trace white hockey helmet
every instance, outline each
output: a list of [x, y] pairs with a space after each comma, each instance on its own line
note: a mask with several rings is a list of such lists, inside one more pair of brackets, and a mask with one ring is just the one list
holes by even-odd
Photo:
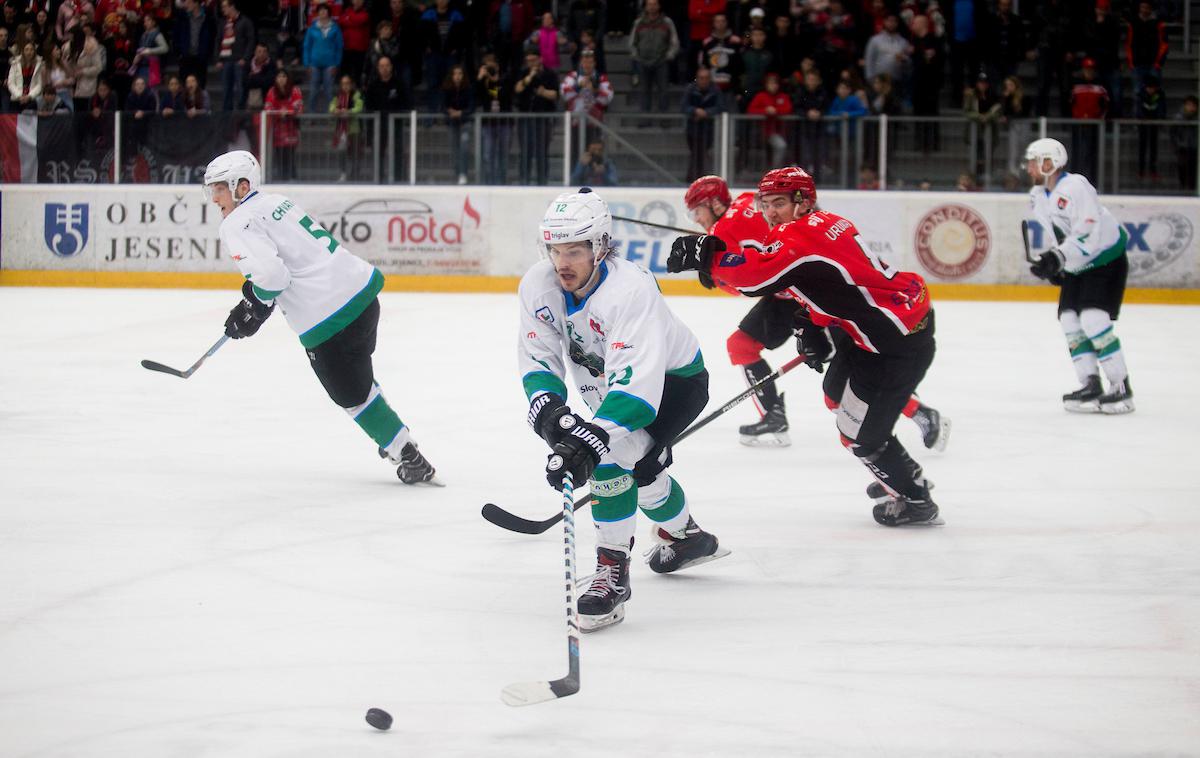
[[1065, 146], [1057, 140], [1050, 138], [1042, 138], [1033, 141], [1028, 146], [1025, 153], [1025, 161], [1035, 161], [1039, 172], [1045, 176], [1044, 161], [1049, 158], [1053, 166], [1051, 174], [1061, 169], [1068, 163], [1068, 155]]
[[204, 178], [205, 193], [208, 200], [212, 200], [212, 186], [218, 184], [226, 184], [237, 202], [241, 202], [244, 198], [237, 198], [236, 188], [241, 180], [246, 180], [249, 184], [248, 195], [258, 189], [261, 183], [261, 168], [257, 159], [249, 151], [240, 150], [228, 152], [218, 157], [208, 164]]
[[577, 192], [561, 194], [548, 206], [539, 228], [547, 253], [551, 245], [583, 241], [591, 241], [595, 262], [599, 263], [611, 251], [612, 219], [606, 202], [589, 187], [582, 187]]

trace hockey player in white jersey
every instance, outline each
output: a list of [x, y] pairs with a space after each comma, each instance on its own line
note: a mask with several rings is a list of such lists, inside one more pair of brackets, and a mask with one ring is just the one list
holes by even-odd
[[[727, 555], [715, 536], [700, 529], [691, 516], [684, 491], [666, 471], [672, 461], [669, 443], [699, 415], [708, 400], [708, 377], [696, 337], [668, 308], [651, 273], [612, 254], [611, 219], [606, 203], [587, 187], [576, 193], [561, 194], [547, 209], [539, 230], [548, 258], [532, 266], [520, 283], [519, 367], [529, 404], [528, 422], [552, 449], [547, 469], [548, 482], [560, 490], [563, 473], [570, 470], [576, 483], [590, 478], [597, 538], [597, 574], [577, 603], [582, 632], [621, 622], [630, 593], [629, 568], [638, 508], [651, 520], [656, 544], [647, 556], [651, 570], [664, 574]], [[592, 414], [575, 413], [567, 406], [568, 382], [572, 382]]]
[[225, 333], [234, 340], [254, 335], [279, 304], [290, 327], [298, 334], [315, 374], [332, 400], [345, 410], [378, 446], [380, 455], [398, 466], [397, 475], [405, 484], [434, 483], [434, 469], [418, 450], [408, 428], [388, 404], [374, 378], [372, 362], [380, 310], [377, 296], [385, 281], [380, 271], [348, 251], [289, 198], [260, 191], [261, 171], [258, 162], [248, 151], [234, 151], [215, 158], [207, 167], [204, 180], [206, 197], [220, 208], [224, 217], [219, 232], [223, 248], [229, 251], [246, 280], [242, 288], [242, 299], [226, 319]]
[[[1035, 185], [1030, 192], [1030, 216], [1049, 234], [1053, 233], [1055, 242], [1031, 267], [1033, 275], [1061, 285], [1058, 313], [1081, 388], [1062, 397], [1068, 411], [1114, 414], [1133, 412], [1134, 404], [1125, 359], [1114, 328], [1123, 298], [1128, 268], [1126, 252], [1127, 234], [1114, 217], [1099, 201], [1097, 191], [1084, 176], [1064, 170], [1068, 160], [1066, 148], [1055, 139], [1037, 139], [1028, 146], [1025, 157], [1028, 172]], [[1109, 387], [1104, 393], [1098, 370], [1105, 372]]]

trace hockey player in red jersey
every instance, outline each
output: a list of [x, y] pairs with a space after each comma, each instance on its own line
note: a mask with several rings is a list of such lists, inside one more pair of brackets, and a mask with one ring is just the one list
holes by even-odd
[[[770, 226], [758, 207], [756, 193], [746, 192], [733, 199], [725, 181], [718, 176], [704, 176], [693, 182], [685, 195], [685, 202], [692, 220], [723, 242], [726, 250], [761, 249], [770, 232]], [[804, 308], [790, 292], [785, 291], [762, 297], [739, 323], [739, 328], [727, 339], [727, 349], [732, 364], [742, 369], [748, 382], [753, 384], [772, 374], [772, 368], [762, 355], [764, 349], [777, 349], [795, 334], [797, 308]], [[749, 446], [790, 445], [783, 393], [777, 391], [773, 381], [757, 392], [754, 400], [761, 417], [759, 422], [739, 427], [740, 441]], [[901, 411], [919, 427], [924, 447], [941, 451], [948, 445], [951, 422], [936, 409], [922, 403], [914, 394]], [[716, 287], [735, 295], [740, 294], [736, 287], [721, 279], [719, 271], [700, 273], [700, 280], [709, 288]], [[841, 330], [833, 330], [832, 339], [839, 350], [845, 349], [839, 342], [849, 343], [849, 338]]]
[[811, 177], [799, 167], [770, 170], [759, 183], [759, 199], [771, 231], [761, 248], [729, 249], [720, 238], [710, 235], [677, 238], [668, 260], [668, 271], [700, 270], [751, 297], [787, 292], [807, 307], [809, 318], [797, 325], [797, 347], [808, 365], [821, 372], [834, 350], [827, 328], [843, 331], [848, 338], [833, 359], [823, 383], [827, 403], [837, 411], [837, 424], [843, 444], [870, 470], [878, 482], [869, 487], [875, 521], [886, 526], [941, 523], [922, 471], [893, 433], [893, 426], [935, 357], [934, 316], [925, 282], [919, 275], [894, 269], [864, 246], [856, 228], [848, 219], [816, 209], [816, 187]]

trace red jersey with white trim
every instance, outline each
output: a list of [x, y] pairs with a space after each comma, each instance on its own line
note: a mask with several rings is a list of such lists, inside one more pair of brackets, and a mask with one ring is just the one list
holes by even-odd
[[[770, 232], [770, 228], [763, 215], [758, 209], [756, 195], [752, 192], [746, 192], [739, 195], [709, 229], [708, 234], [718, 237], [724, 242], [727, 250], [760, 249]], [[714, 283], [721, 289], [733, 295], [740, 294], [734, 286], [714, 276]]]
[[930, 299], [926, 284], [921, 276], [893, 268], [863, 245], [857, 229], [849, 220], [825, 211], [815, 211], [798, 220], [779, 225], [769, 233], [761, 251], [749, 247], [715, 254], [711, 266], [714, 280], [721, 279], [751, 297], [786, 291], [809, 308], [815, 324], [837, 326], [847, 332], [861, 349], [876, 353], [894, 354], [906, 352], [905, 338], [927, 328]]

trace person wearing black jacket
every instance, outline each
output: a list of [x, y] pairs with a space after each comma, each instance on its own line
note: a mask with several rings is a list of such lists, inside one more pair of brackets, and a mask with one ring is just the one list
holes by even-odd
[[442, 86], [444, 109], [449, 129], [451, 153], [459, 185], [466, 185], [468, 178], [468, 162], [471, 156], [470, 143], [470, 120], [474, 111], [473, 85], [467, 77], [464, 67], [460, 65], [454, 65]]
[[798, 138], [793, 141], [797, 148], [796, 163], [815, 178], [819, 177], [823, 155], [822, 148], [824, 129], [822, 118], [829, 105], [829, 98], [823, 86], [821, 73], [814, 67], [805, 73], [803, 85], [793, 95], [793, 112], [799, 119], [796, 123]]
[[1119, 117], [1123, 108], [1122, 81], [1118, 51], [1121, 43], [1122, 27], [1107, 5], [1102, 3], [1097, 3], [1092, 16], [1088, 19], [1083, 28], [1083, 52], [1085, 57], [1090, 58], [1095, 62], [1098, 81], [1108, 90], [1111, 100], [1110, 116]]
[[[387, 130], [387, 121], [390, 114], [411, 109], [411, 101], [408, 89], [395, 73], [391, 60], [385, 56], [378, 60], [376, 74], [370, 80], [365, 92], [364, 103], [364, 110], [368, 112], [377, 112], [381, 114], [380, 128]], [[397, 144], [393, 161], [398, 163], [403, 145]], [[376, 158], [383, 165], [386, 151], [381, 151]], [[386, 167], [380, 173], [386, 178], [387, 174]]]
[[550, 139], [551, 125], [547, 115], [556, 111], [559, 94], [559, 80], [557, 75], [543, 66], [541, 56], [535, 49], [525, 54], [526, 66], [517, 75], [512, 86], [514, 104], [517, 111], [536, 115], [532, 117], [519, 119], [518, 126], [521, 145], [520, 154], [520, 184], [530, 185], [532, 167], [537, 185], [545, 185], [548, 178], [548, 148]]
[[172, 49], [178, 56], [181, 80], [185, 80], [188, 75], [195, 75], [201, 88], [206, 88], [209, 58], [212, 52], [215, 26], [213, 20], [198, 0], [183, 0], [183, 6], [176, 11], [173, 26], [173, 38]]
[[246, 102], [245, 83], [246, 69], [255, 47], [255, 31], [253, 23], [245, 15], [241, 14], [233, 0], [221, 0], [220, 6], [222, 17], [217, 25], [214, 48], [214, 58], [221, 75], [223, 94], [223, 112], [244, 108]]
[[688, 86], [683, 97], [682, 110], [687, 117], [686, 136], [689, 152], [688, 182], [693, 181], [699, 177], [713, 172], [709, 168], [709, 154], [715, 139], [715, 119], [724, 109], [722, 94], [718, 87], [714, 84], [711, 71], [706, 68], [699, 68], [693, 83]]
[[483, 115], [481, 122], [481, 148], [483, 161], [481, 183], [507, 185], [507, 169], [510, 133], [510, 121], [505, 117], [497, 115], [509, 113], [512, 109], [512, 90], [501, 71], [494, 53], [485, 53], [476, 79], [474, 97], [475, 105]]

